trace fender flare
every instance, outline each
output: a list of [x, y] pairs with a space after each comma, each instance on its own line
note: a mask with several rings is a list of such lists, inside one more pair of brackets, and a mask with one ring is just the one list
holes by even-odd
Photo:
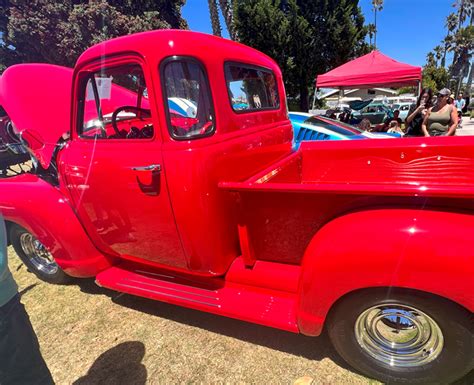
[[77, 277], [92, 277], [112, 265], [112, 260], [100, 253], [89, 238], [69, 203], [67, 198], [59, 190], [33, 174], [23, 174], [18, 176], [0, 180], [0, 212], [6, 221], [19, 225], [29, 231], [45, 245], [61, 268], [69, 275]]
[[472, 234], [474, 234], [474, 215], [428, 209], [375, 209], [347, 214], [331, 221], [317, 232], [307, 247], [303, 258], [297, 308], [297, 319], [300, 332], [309, 335], [320, 335], [328, 312], [338, 299], [349, 293], [362, 289], [382, 287], [398, 287], [427, 292], [446, 298], [474, 312], [474, 247], [472, 247]]

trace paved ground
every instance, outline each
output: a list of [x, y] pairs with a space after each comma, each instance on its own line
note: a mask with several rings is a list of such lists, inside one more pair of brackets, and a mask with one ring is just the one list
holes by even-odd
[[462, 128], [458, 129], [457, 128], [456, 135], [459, 136], [474, 135], [474, 119], [470, 119], [469, 117], [463, 117], [462, 126]]

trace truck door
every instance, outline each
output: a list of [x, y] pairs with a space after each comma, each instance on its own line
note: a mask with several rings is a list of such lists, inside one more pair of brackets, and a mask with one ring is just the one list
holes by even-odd
[[97, 246], [103, 252], [132, 259], [144, 259], [158, 263], [186, 269], [186, 261], [173, 215], [164, 174], [156, 105], [154, 104], [150, 78], [144, 74], [144, 67], [138, 58], [130, 58], [104, 60], [81, 71], [75, 79], [75, 102], [76, 129], [60, 160], [60, 166], [73, 200], [74, 206], [86, 230]]

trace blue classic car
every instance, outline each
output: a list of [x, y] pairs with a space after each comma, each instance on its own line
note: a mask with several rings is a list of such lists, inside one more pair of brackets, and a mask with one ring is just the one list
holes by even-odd
[[301, 141], [326, 140], [352, 140], [356, 139], [387, 138], [392, 138], [400, 135], [392, 135], [385, 133], [372, 133], [364, 131], [354, 126], [330, 118], [319, 116], [314, 116], [308, 113], [294, 112], [290, 112], [289, 117], [292, 123], [294, 132], [294, 146], [296, 149]]

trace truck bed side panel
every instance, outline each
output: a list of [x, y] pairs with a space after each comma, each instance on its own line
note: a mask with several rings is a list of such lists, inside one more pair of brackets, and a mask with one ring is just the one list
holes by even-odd
[[[321, 325], [334, 302], [351, 291], [373, 287], [397, 287], [414, 289], [431, 293], [444, 297], [456, 302], [470, 311], [474, 311], [474, 251], [471, 238], [465, 234], [474, 234], [474, 215], [430, 210], [404, 210], [385, 209], [354, 213], [340, 217], [327, 224], [315, 235], [304, 256], [300, 286], [300, 301], [298, 307], [299, 328], [302, 332], [310, 335], [319, 334]], [[340, 234], [345, 234], [342, 240]]]

